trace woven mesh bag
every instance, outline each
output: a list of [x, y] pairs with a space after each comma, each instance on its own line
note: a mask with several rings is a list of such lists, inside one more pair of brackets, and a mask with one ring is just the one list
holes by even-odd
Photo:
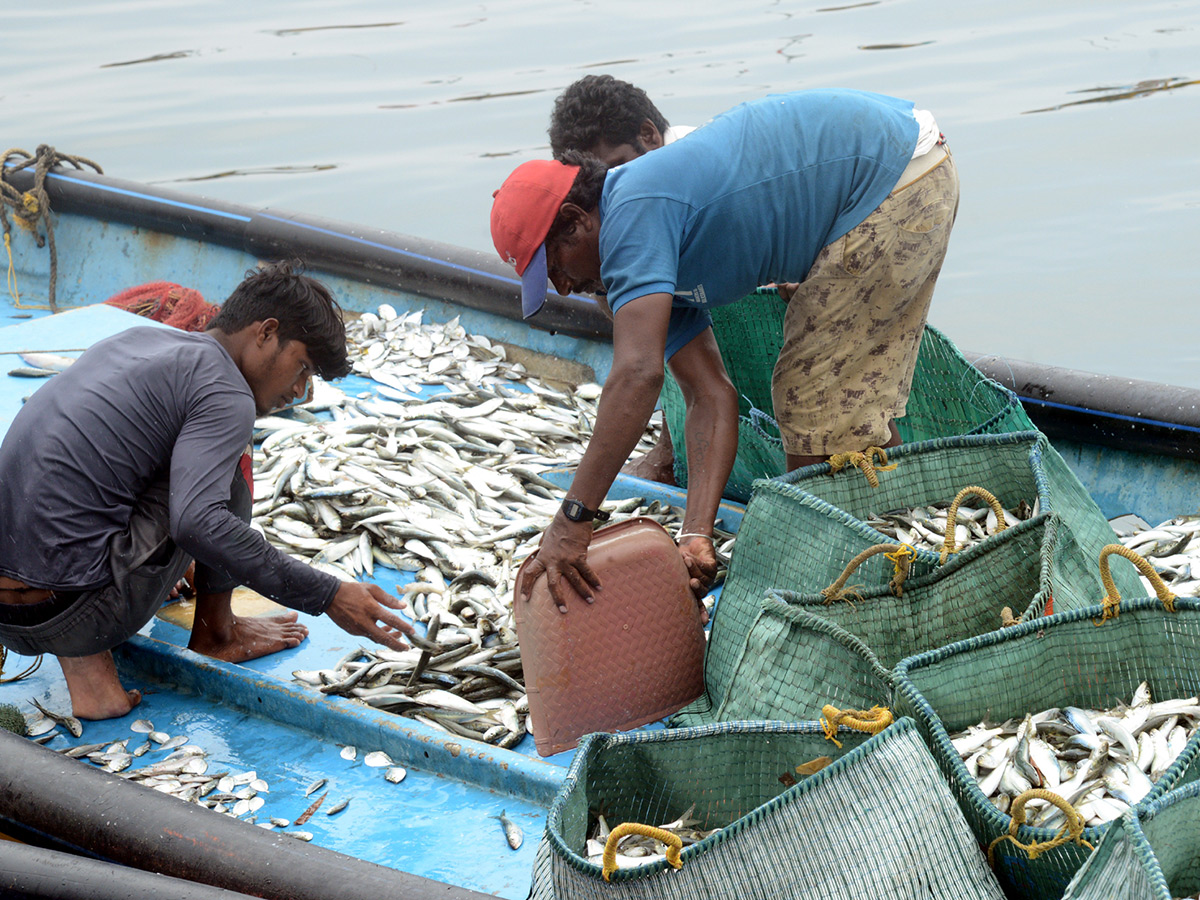
[[[757, 619], [752, 623], [723, 697], [713, 699], [712, 721], [763, 718], [790, 720], [815, 719], [826, 702], [841, 708], [862, 709], [877, 704], [890, 706], [891, 669], [903, 658], [1000, 628], [1004, 608], [1025, 620], [1041, 616], [1051, 602], [1059, 611], [1092, 605], [1104, 593], [1097, 574], [1082, 567], [1069, 530], [1061, 527], [1056, 515], [1043, 513], [967, 549], [933, 572], [896, 584], [858, 585], [852, 598], [827, 600], [825, 593], [798, 594], [787, 590], [768, 590]], [[896, 550], [897, 545], [880, 545], [875, 551]]]
[[713, 721], [772, 719], [790, 721], [814, 720], [821, 716], [826, 703], [840, 710], [866, 710], [876, 706], [891, 707], [892, 675], [863, 641], [835, 623], [788, 603], [781, 592], [771, 591], [762, 599], [762, 612], [752, 626], [724, 697], [718, 699]]
[[[739, 396], [738, 452], [724, 493], [727, 498], [744, 501], [750, 497], [754, 479], [780, 476], [786, 471], [785, 456], [778, 430], [768, 411], [772, 411], [771, 378], [783, 341], [783, 320], [787, 305], [774, 289], [764, 289], [735, 303], [711, 309], [713, 329], [726, 370]], [[927, 324], [920, 346], [905, 415], [895, 423], [904, 442], [959, 435], [1031, 430], [1035, 429], [1014, 393], [980, 373], [939, 330]], [[664, 418], [673, 437], [676, 482], [683, 487], [688, 483], [684, 429], [686, 407], [680, 387], [667, 373], [661, 400]]]
[[[823, 900], [1002, 898], [998, 887], [912, 722], [904, 719], [872, 738], [846, 734], [842, 751], [823, 739], [817, 723], [729, 723], [697, 729], [590, 736], [582, 743], [548, 815], [546, 831], [535, 859], [532, 900], [608, 898], [696, 900], [724, 897], [752, 900], [817, 897]], [[664, 861], [615, 871], [606, 883], [601, 868], [581, 857], [589, 810], [603, 809], [610, 826], [625, 821], [660, 823], [677, 818], [693, 804], [702, 828], [722, 827], [720, 832], [683, 849], [678, 871]], [[780, 775], [817, 756], [838, 757], [829, 766], [789, 787], [780, 783]]]
[[[1176, 599], [1170, 612], [1159, 598], [1141, 598], [1118, 603], [1119, 615], [1103, 622], [1101, 606], [1060, 613], [973, 638], [901, 661], [895, 670], [894, 709], [897, 715], [911, 716], [917, 721], [980, 843], [987, 845], [1009, 833], [1013, 817], [999, 811], [983, 794], [950, 743], [950, 736], [986, 719], [997, 722], [1053, 708], [1072, 707], [1107, 709], [1128, 701], [1141, 681], [1147, 681], [1154, 700], [1192, 697], [1200, 690], [1200, 601]], [[1058, 900], [1091, 849], [1073, 841], [1033, 855], [1005, 839], [995, 845], [995, 871], [1007, 894], [1037, 900]], [[1195, 736], [1134, 810], [1139, 811], [1195, 773], [1198, 741]], [[1057, 837], [1055, 829], [1018, 825], [1014, 835], [1023, 845], [1043, 844]], [[1109, 823], [1084, 828], [1079, 838], [1094, 846]]]
[[1130, 810], [1112, 825], [1068, 887], [1065, 896], [1066, 900], [1107, 900], [1118, 897], [1130, 900], [1171, 900], [1176, 897], [1195, 896], [1200, 892], [1200, 784], [1193, 783], [1171, 791], [1137, 811]]
[[[741, 653], [749, 628], [761, 611], [761, 598], [772, 588], [812, 594], [829, 586], [858, 554], [890, 539], [865, 523], [870, 514], [950, 501], [967, 485], [983, 486], [1010, 509], [1022, 500], [1058, 517], [1058, 543], [1052, 555], [1063, 574], [1060, 609], [1067, 609], [1074, 597], [1087, 601], [1090, 585], [1095, 585], [1094, 603], [1103, 595], [1093, 574], [1100, 550], [1117, 537], [1098, 507], [1044, 436], [1036, 431], [939, 439], [900, 446], [888, 458], [894, 469], [878, 472], [878, 486], [874, 488], [860, 470], [848, 468], [834, 474], [828, 462], [805, 468], [778, 479], [758, 481], [739, 528], [738, 540], [714, 618], [705, 663], [706, 695], [676, 715], [674, 725], [693, 725], [714, 720], [714, 698], [726, 696], [733, 666]], [[864, 561], [854, 579], [869, 585], [888, 584], [895, 568], [882, 554]], [[938, 565], [938, 554], [919, 549], [912, 560], [910, 578], [928, 576]], [[1122, 568], [1113, 574], [1125, 595], [1143, 594], [1135, 571]], [[992, 580], [1008, 577], [1001, 572], [991, 572]]]

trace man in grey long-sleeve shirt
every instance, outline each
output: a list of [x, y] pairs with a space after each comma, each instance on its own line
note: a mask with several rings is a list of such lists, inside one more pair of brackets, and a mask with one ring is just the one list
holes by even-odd
[[255, 418], [305, 395], [313, 372], [332, 379], [348, 372], [344, 330], [336, 303], [321, 284], [280, 263], [246, 277], [204, 334], [139, 326], [100, 342], [31, 396], [8, 430], [0, 449], [0, 643], [25, 654], [48, 652], [59, 657], [78, 718], [122, 716], [140, 700], [140, 693], [122, 688], [109, 651], [148, 622], [193, 557], [196, 561], [197, 608], [189, 647], [227, 661], [242, 661], [298, 645], [308, 633], [294, 612], [272, 617], [238, 618], [229, 606], [233, 587], [241, 583], [297, 611], [328, 615], [345, 630], [399, 649], [412, 627], [386, 608], [402, 605], [376, 586], [340, 581], [272, 548], [249, 524], [249, 490], [238, 464], [250, 441]]

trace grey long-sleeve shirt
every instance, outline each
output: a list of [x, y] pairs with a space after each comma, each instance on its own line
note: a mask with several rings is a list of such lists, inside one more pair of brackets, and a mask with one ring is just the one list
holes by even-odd
[[126, 527], [137, 496], [162, 473], [169, 471], [171, 538], [199, 562], [291, 608], [321, 615], [331, 602], [339, 581], [277, 550], [227, 509], [231, 479], [252, 435], [256, 407], [249, 386], [225, 349], [212, 336], [162, 328], [136, 327], [96, 343], [67, 370], [53, 377], [32, 395], [14, 419], [0, 447], [0, 573], [40, 588], [80, 591], [108, 584], [107, 547], [110, 536]]

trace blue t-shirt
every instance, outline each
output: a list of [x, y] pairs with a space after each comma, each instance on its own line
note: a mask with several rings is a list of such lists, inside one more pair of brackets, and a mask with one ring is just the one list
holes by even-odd
[[734, 302], [764, 283], [802, 281], [822, 248], [859, 225], [889, 195], [912, 156], [919, 130], [909, 101], [852, 90], [812, 90], [768, 96], [730, 109], [683, 139], [609, 171], [599, 204], [601, 274], [614, 315], [626, 302], [655, 292], [675, 295], [666, 351], [667, 359], [711, 324], [705, 308]]

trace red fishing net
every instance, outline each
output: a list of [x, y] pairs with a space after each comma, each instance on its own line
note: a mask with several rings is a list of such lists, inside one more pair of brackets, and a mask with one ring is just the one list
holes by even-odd
[[203, 331], [219, 311], [219, 306], [206, 302], [199, 291], [170, 282], [160, 281], [129, 288], [108, 299], [105, 303], [186, 331]]

